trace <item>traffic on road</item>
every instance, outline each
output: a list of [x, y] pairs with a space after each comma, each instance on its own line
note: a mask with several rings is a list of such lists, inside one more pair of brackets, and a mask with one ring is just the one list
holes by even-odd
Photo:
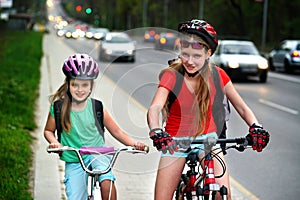
[[[253, 194], [260, 199], [296, 199], [295, 193], [300, 187], [300, 176], [298, 172], [300, 161], [297, 151], [299, 148], [300, 134], [298, 134], [300, 118], [300, 86], [300, 74], [299, 70], [293, 70], [293, 73], [284, 71], [273, 71], [269, 70], [266, 83], [250, 77], [240, 80], [234, 81], [234, 85], [249, 106], [264, 123], [264, 127], [268, 129], [271, 135], [271, 139], [270, 143], [264, 152], [260, 154], [251, 151], [240, 154], [236, 152], [231, 152], [227, 155], [227, 161], [230, 168], [230, 173], [234, 180], [247, 192]], [[157, 86], [160, 71], [168, 65], [168, 60], [173, 59], [178, 57], [176, 49], [159, 49], [155, 48], [155, 39], [152, 41], [145, 41], [144, 34], [150, 31], [146, 28], [141, 28], [124, 32], [135, 41], [135, 57], [134, 62], [124, 62], [103, 60], [99, 58], [101, 40], [91, 40], [84, 37], [80, 37], [73, 39], [57, 36], [57, 39], [63, 42], [79, 53], [87, 53], [98, 60], [102, 75], [110, 79], [127, 94], [129, 98], [135, 99], [138, 104], [146, 109], [149, 106]], [[229, 129], [228, 133], [229, 137], [245, 136], [248, 130], [247, 126], [237, 117], [237, 113], [232, 112], [228, 123]]]

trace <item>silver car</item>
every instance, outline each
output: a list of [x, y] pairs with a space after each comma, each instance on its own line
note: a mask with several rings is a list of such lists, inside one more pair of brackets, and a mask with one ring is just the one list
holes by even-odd
[[267, 81], [268, 69], [268, 60], [261, 56], [256, 47], [252, 41], [240, 40], [219, 40], [219, 44], [214, 54], [211, 59], [217, 65], [225, 70], [228, 75], [232, 78], [240, 78], [244, 76], [256, 76], [260, 79], [258, 80], [263, 83]]
[[134, 62], [135, 60], [136, 46], [136, 42], [129, 37], [126, 33], [120, 32], [109, 32], [111, 33], [107, 33], [104, 39], [100, 41], [99, 59], [102, 61], [127, 60], [126, 61]]
[[268, 58], [271, 71], [272, 70], [276, 70], [280, 69], [285, 71], [286, 72], [291, 72], [296, 69], [300, 69], [300, 40], [285, 40], [281, 42], [280, 46], [272, 50], [269, 54], [269, 58]]

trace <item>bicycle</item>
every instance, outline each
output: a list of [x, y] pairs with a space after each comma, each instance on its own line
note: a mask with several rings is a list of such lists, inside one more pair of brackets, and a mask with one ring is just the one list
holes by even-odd
[[[201, 149], [198, 147], [191, 147], [190, 144], [204, 144], [204, 149], [205, 154], [204, 158], [200, 160], [196, 152], [191, 152], [186, 159], [186, 164], [190, 169], [185, 173], [183, 173], [177, 187], [174, 195], [176, 200], [194, 200], [198, 199], [211, 200], [215, 200], [215, 197], [218, 191], [219, 192], [223, 200], [227, 200], [227, 196], [228, 194], [227, 189], [224, 185], [220, 187], [219, 183], [216, 183], [215, 179], [223, 176], [226, 170], [225, 162], [217, 155], [223, 151], [215, 152], [216, 149], [212, 148], [217, 144], [226, 143], [224, 144], [232, 143], [236, 144], [231, 146], [226, 147], [226, 149], [234, 148], [241, 152], [248, 148], [252, 143], [251, 137], [245, 137], [230, 139], [217, 139], [212, 137], [202, 140], [179, 140], [179, 138], [173, 138], [178, 143], [182, 143], [178, 146], [183, 146], [178, 149], [178, 151], [186, 152], [190, 152], [194, 149]], [[223, 167], [223, 172], [221, 175], [215, 176], [214, 171], [214, 157], [216, 157]], [[201, 163], [205, 164], [204, 165], [202, 172], [200, 171]], [[195, 170], [198, 165], [198, 171]]]
[[[107, 173], [111, 170], [115, 163], [118, 156], [121, 152], [133, 153], [133, 154], [137, 153], [141, 153], [146, 154], [149, 152], [149, 147], [147, 146], [146, 145], [144, 150], [138, 150], [133, 147], [129, 146], [122, 147], [118, 149], [116, 149], [113, 147], [82, 147], [78, 149], [72, 147], [64, 146], [60, 148], [47, 148], [47, 152], [50, 153], [60, 153], [64, 151], [71, 151], [75, 152], [78, 158], [82, 168], [88, 175], [88, 179], [90, 179], [86, 188], [87, 188], [88, 194], [88, 200], [100, 200], [101, 198], [100, 187], [99, 177], [103, 174]], [[112, 156], [109, 162], [109, 163], [108, 167], [104, 170], [93, 170], [89, 168], [90, 167], [85, 165], [82, 155], [86, 155], [88, 154], [104, 155], [108, 155]]]

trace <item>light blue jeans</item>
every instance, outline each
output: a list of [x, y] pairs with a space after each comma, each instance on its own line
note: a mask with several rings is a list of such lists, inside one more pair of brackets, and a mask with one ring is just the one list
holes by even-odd
[[[79, 162], [77, 163], [70, 163], [66, 162], [65, 165], [65, 178], [64, 182], [66, 189], [66, 193], [68, 200], [87, 200], [88, 196], [87, 186], [88, 182], [88, 176], [84, 171], [81, 166]], [[90, 166], [93, 169], [104, 170], [107, 168], [110, 158], [111, 157], [106, 157], [102, 156], [100, 157], [96, 157], [92, 155], [88, 155], [84, 160], [86, 166]], [[100, 182], [104, 180], [108, 180], [115, 181], [115, 177], [112, 172], [112, 170], [109, 171], [109, 172], [100, 176]]]

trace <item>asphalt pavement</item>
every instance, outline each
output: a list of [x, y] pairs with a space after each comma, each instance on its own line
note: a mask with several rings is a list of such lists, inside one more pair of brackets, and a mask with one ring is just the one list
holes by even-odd
[[[64, 60], [70, 55], [77, 53], [64, 43], [63, 38], [59, 38], [51, 30], [50, 33], [45, 35], [43, 39], [43, 49], [44, 55], [40, 66], [41, 78], [39, 92], [40, 93], [36, 109], [36, 118], [38, 127], [35, 133], [37, 140], [35, 147], [36, 152], [35, 159], [34, 194], [34, 200], [43, 200], [66, 199], [64, 191], [63, 177], [64, 171], [64, 163], [54, 154], [50, 154], [46, 153], [47, 143], [43, 136], [43, 130], [49, 110], [49, 95], [56, 91], [63, 82], [64, 78], [61, 68]], [[116, 184], [119, 200], [149, 200], [153, 199], [153, 195], [156, 172], [159, 156], [158, 152], [151, 147], [149, 155], [121, 155], [117, 161], [114, 169], [114, 173], [117, 178]], [[148, 130], [146, 122], [146, 109], [133, 99], [124, 91], [117, 86], [114, 82], [101, 73], [94, 87], [93, 97], [99, 98], [118, 123], [122, 121], [121, 128], [130, 133], [136, 134], [129, 134], [137, 140], [142, 141], [151, 146], [151, 141], [147, 138]], [[242, 186], [231, 178], [232, 196], [234, 200], [239, 200], [258, 199]], [[106, 138], [108, 145], [118, 146], [120, 145], [115, 139], [108, 135]]]

